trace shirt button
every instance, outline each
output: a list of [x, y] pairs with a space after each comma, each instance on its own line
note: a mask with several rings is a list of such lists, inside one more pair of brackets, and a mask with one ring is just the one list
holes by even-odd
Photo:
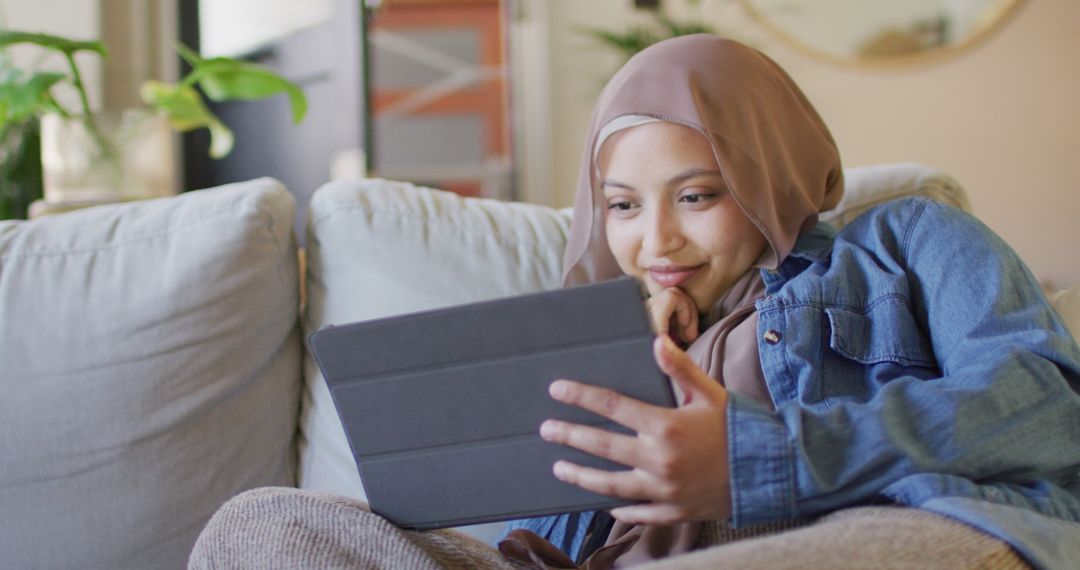
[[782, 335], [778, 332], [770, 329], [764, 333], [763, 337], [766, 343], [771, 345], [775, 345], [779, 343], [782, 339]]

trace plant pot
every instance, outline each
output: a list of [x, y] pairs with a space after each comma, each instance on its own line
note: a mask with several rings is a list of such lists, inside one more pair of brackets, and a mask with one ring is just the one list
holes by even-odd
[[176, 193], [172, 131], [166, 118], [159, 114], [139, 109], [133, 109], [118, 113], [100, 113], [92, 117], [92, 121], [82, 117], [65, 118], [58, 115], [46, 115], [41, 119], [41, 140], [45, 201], [51, 203], [84, 203], [121, 201], [168, 196]]

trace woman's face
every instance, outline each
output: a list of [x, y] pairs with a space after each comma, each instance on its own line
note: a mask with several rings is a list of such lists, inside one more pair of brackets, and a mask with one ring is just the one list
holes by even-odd
[[598, 157], [601, 187], [606, 201], [605, 231], [611, 251], [623, 272], [644, 282], [651, 295], [670, 287], [678, 287], [692, 299], [700, 312], [707, 312], [759, 258], [767, 244], [765, 238], [740, 209], [724, 181], [709, 144], [702, 134], [688, 127], [665, 122], [652, 122], [616, 132], [603, 143]]

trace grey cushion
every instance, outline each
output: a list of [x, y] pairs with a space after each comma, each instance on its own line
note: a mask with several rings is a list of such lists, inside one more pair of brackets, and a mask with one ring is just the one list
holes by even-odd
[[300, 347], [297, 328], [298, 280], [292, 225], [294, 206], [291, 196], [274, 180], [264, 179], [172, 198], [90, 209], [31, 221], [0, 223], [0, 536], [1, 566], [16, 568], [181, 568], [202, 526], [221, 503], [246, 488], [294, 484], [294, 441], [300, 384]]

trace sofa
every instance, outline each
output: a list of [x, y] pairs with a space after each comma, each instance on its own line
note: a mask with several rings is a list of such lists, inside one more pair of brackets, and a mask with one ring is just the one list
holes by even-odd
[[[273, 179], [258, 179], [168, 198], [95, 208], [23, 222], [0, 222], [0, 552], [4, 568], [180, 568], [206, 521], [229, 498], [252, 487], [280, 485], [330, 491], [362, 498], [363, 490], [329, 394], [303, 339], [319, 327], [560, 287], [561, 253], [569, 230], [570, 212], [534, 205], [462, 197], [401, 182], [371, 179], [328, 183], [312, 196], [302, 257], [292, 230], [295, 205], [289, 192]], [[920, 165], [900, 164], [847, 169], [847, 194], [838, 208], [823, 217], [841, 226], [875, 203], [917, 193], [970, 209], [964, 190], [945, 174]], [[1073, 334], [1080, 334], [1080, 285], [1051, 297]], [[501, 523], [463, 529], [489, 540]]]

